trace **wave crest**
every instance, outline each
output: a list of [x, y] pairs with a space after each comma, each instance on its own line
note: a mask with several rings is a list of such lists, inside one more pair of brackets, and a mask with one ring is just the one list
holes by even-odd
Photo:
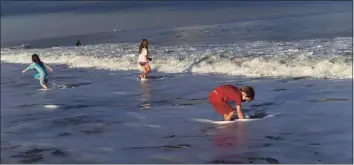
[[[189, 72], [205, 74], [210, 73], [217, 73], [233, 75], [252, 76], [298, 77], [307, 76], [317, 78], [352, 78], [352, 56], [350, 48], [343, 46], [339, 47], [337, 52], [317, 44], [316, 49], [312, 46], [300, 49], [285, 43], [282, 47], [278, 46], [267, 47], [264, 43], [260, 43], [257, 48], [253, 42], [253, 48], [249, 48], [250, 46], [240, 44], [224, 45], [174, 46], [155, 47], [151, 53], [153, 58], [151, 64], [151, 68], [161, 72], [174, 73]], [[31, 54], [38, 53], [45, 63], [65, 64], [71, 67], [78, 67], [117, 70], [136, 70], [141, 69], [137, 63], [137, 54], [136, 45], [130, 44], [105, 44], [103, 45], [92, 45], [79, 48], [73, 47], [25, 50], [16, 50], [6, 49], [2, 50], [1, 61], [11, 63], [29, 63]], [[288, 48], [283, 46], [288, 45]]]

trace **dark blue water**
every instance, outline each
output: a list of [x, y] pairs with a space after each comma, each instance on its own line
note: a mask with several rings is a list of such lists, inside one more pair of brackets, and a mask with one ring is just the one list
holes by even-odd
[[[9, 47], [28, 44], [33, 48], [74, 45], [77, 39], [81, 40], [83, 44], [116, 43], [136, 43], [142, 38], [148, 38], [155, 44], [187, 44], [210, 43], [232, 43], [242, 41], [251, 41], [266, 40], [275, 41], [343, 37], [352, 36], [352, 13], [351, 2], [346, 1], [336, 2], [258, 2], [254, 1], [250, 2], [202, 2], [198, 1], [188, 2], [159, 2], [87, 2], [18, 2], [12, 1], [10, 2], [2, 2], [2, 36], [1, 41], [2, 47]], [[66, 13], [73, 15], [62, 16]]]
[[121, 10], [137, 10], [145, 8], [164, 7], [172, 7], [177, 8], [180, 10], [187, 10], [210, 9], [229, 7], [231, 6], [237, 8], [250, 7], [261, 8], [268, 7], [275, 8], [279, 8], [290, 5], [294, 7], [298, 7], [310, 5], [314, 5], [318, 6], [325, 7], [330, 11], [337, 7], [343, 7], [342, 4], [345, 3], [349, 5], [350, 1], [344, 2], [315, 2], [317, 1], [299, 2], [294, 1], [292, 2], [270, 1], [266, 0], [262, 1], [251, 1], [247, 2], [243, 1], [207, 1], [196, 0], [192, 1], [152, 1], [148, 2], [140, 1], [126, 1], [116, 2], [112, 1], [100, 2], [90, 2], [92, 1], [85, 2], [73, 1], [69, 2], [53, 1], [49, 2], [21, 1], [1, 1], [2, 6], [1, 9], [2, 9], [1, 16], [15, 16], [33, 14], [44, 14], [48, 13], [69, 12], [85, 13], [100, 12], [105, 12]]

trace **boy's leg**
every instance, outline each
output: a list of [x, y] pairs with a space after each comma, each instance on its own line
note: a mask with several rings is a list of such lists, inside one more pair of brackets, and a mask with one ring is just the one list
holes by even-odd
[[223, 101], [220, 101], [219, 104], [219, 113], [225, 114], [224, 115], [224, 120], [226, 121], [230, 121], [232, 118], [234, 114], [234, 110], [232, 108], [229, 104]]
[[214, 96], [216, 95], [212, 94], [209, 96], [209, 100], [216, 112], [220, 113], [219, 114], [223, 115], [225, 121], [230, 121], [234, 113], [234, 112], [230, 105], [220, 99], [219, 96]]
[[[234, 111], [231, 111], [229, 114], [225, 115], [224, 116], [224, 120], [227, 121], [231, 121], [232, 118], [234, 114]], [[225, 116], [226, 116], [226, 117], [225, 118]]]

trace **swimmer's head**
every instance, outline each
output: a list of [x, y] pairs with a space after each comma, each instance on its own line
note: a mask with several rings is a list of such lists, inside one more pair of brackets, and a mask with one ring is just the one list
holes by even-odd
[[249, 102], [253, 101], [255, 96], [255, 92], [253, 88], [250, 86], [243, 86], [245, 87], [241, 87], [242, 95], [242, 102], [246, 101]]
[[33, 54], [32, 57], [32, 62], [39, 63], [41, 63], [41, 61], [38, 55], [37, 54]]
[[142, 48], [146, 48], [148, 51], [148, 40], [147, 39], [143, 39], [141, 42], [140, 46], [139, 47], [139, 53], [141, 53]]

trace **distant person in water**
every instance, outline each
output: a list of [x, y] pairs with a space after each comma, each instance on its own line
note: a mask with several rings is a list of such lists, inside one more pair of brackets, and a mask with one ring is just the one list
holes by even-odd
[[80, 40], [77, 40], [76, 45], [78, 47], [82, 46], [81, 45], [81, 44]]
[[254, 89], [250, 86], [245, 86], [240, 88], [240, 89], [235, 86], [231, 85], [222, 85], [217, 87], [210, 93], [209, 97], [209, 101], [212, 105], [214, 107], [215, 111], [222, 115], [223, 115], [225, 121], [231, 121], [234, 114], [234, 111], [232, 107], [227, 102], [234, 101], [236, 105], [237, 113], [239, 119], [243, 119], [244, 118], [241, 110], [241, 103], [246, 101], [249, 102], [253, 101], [254, 97], [255, 97], [255, 93]]
[[47, 65], [42, 62], [37, 54], [33, 54], [32, 57], [32, 64], [31, 64], [24, 70], [21, 72], [25, 73], [27, 70], [34, 69], [37, 71], [37, 74], [34, 75], [35, 79], [39, 79], [40, 81], [40, 85], [41, 85], [43, 89], [48, 89], [48, 85], [47, 72], [46, 68], [48, 68], [52, 73], [53, 71], [54, 70]]
[[152, 59], [148, 57], [149, 53], [148, 45], [148, 41], [147, 39], [143, 39], [139, 47], [139, 55], [138, 62], [141, 67], [142, 67], [143, 71], [142, 75], [141, 73], [140, 76], [141, 80], [145, 80], [147, 75], [151, 70], [150, 66], [148, 61], [151, 61]]

